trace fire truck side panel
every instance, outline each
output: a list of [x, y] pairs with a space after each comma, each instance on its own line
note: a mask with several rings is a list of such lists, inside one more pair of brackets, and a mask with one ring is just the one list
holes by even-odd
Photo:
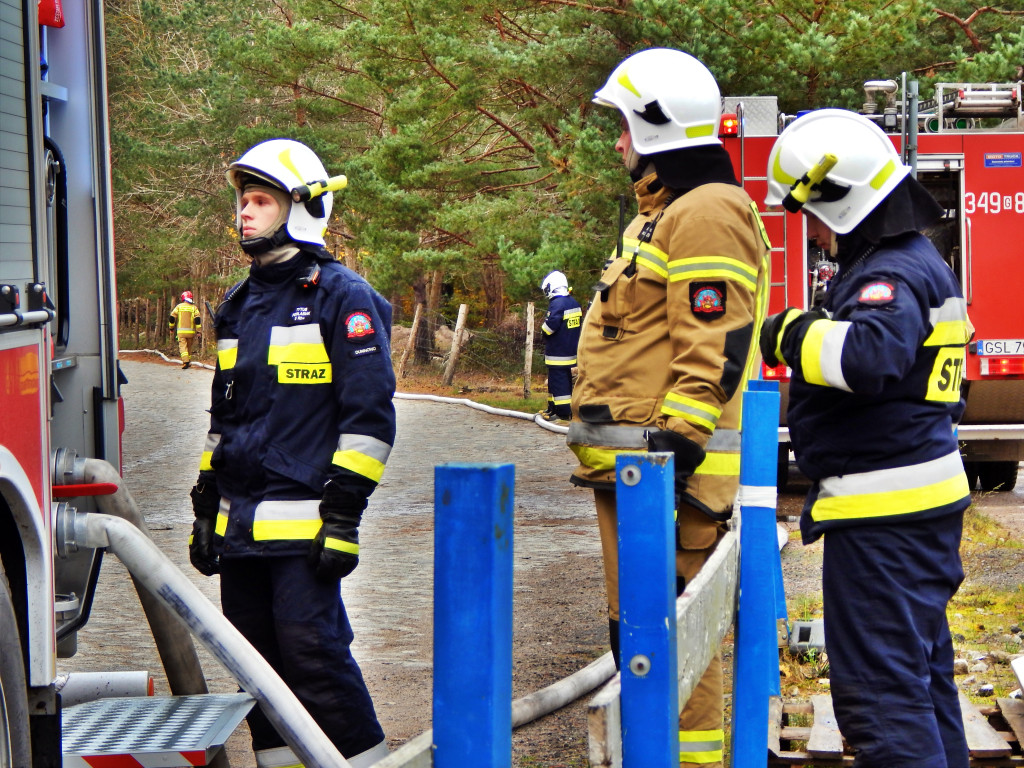
[[[0, 515], [4, 516], [4, 530], [18, 533], [0, 542], [0, 551], [11, 583], [15, 606], [27, 631], [28, 665], [26, 671], [30, 685], [41, 686], [52, 683], [56, 661], [53, 604], [54, 589], [48, 440], [49, 348], [45, 325], [21, 324], [9, 304], [0, 305], [0, 472]], [[38, 60], [36, 3], [0, 0], [0, 195], [0, 283], [18, 291], [17, 311], [28, 310], [28, 286], [46, 279], [45, 266], [41, 264], [43, 214], [41, 173], [38, 161], [43, 140], [35, 75]]]
[[49, 82], [66, 90], [66, 98], [47, 99], [47, 133], [64, 158], [67, 182], [67, 229], [70, 234], [66, 266], [51, 259], [55, 282], [67, 282], [69, 331], [66, 347], [58, 346], [53, 381], [65, 400], [54, 404], [53, 446], [74, 448], [80, 456], [94, 456], [119, 466], [116, 352], [116, 322], [110, 193], [104, 52], [102, 44], [102, 5], [94, 0], [64, 4], [65, 27], [45, 30]]

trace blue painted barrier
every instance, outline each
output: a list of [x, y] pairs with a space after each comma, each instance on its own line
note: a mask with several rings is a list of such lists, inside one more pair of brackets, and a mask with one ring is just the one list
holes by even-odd
[[776, 529], [777, 430], [780, 399], [777, 382], [749, 381], [743, 402], [741, 460], [740, 594], [736, 625], [732, 743], [732, 768], [763, 768], [766, 761], [769, 697], [779, 686], [776, 622], [778, 596], [782, 589]]
[[435, 467], [434, 620], [433, 728], [435, 768], [507, 768], [511, 766], [513, 510], [514, 468], [512, 464], [450, 464]]
[[616, 457], [616, 490], [618, 541], [621, 669], [621, 709], [623, 768], [678, 768], [678, 664], [676, 646], [675, 542], [673, 473], [674, 461], [671, 453], [623, 454]]

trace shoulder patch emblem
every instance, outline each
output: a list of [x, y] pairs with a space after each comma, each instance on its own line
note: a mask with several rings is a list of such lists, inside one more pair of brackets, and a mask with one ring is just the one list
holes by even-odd
[[884, 282], [875, 282], [867, 285], [861, 289], [858, 301], [863, 304], [868, 304], [879, 305], [891, 303], [895, 298], [895, 287], [893, 284]]
[[371, 315], [366, 311], [358, 310], [348, 314], [345, 319], [345, 324], [346, 336], [349, 341], [362, 342], [368, 340], [375, 335], [376, 331], [372, 322]]
[[726, 285], [724, 281], [714, 282], [692, 282], [689, 287], [691, 310], [695, 316], [706, 321], [711, 321], [725, 314], [726, 308]]

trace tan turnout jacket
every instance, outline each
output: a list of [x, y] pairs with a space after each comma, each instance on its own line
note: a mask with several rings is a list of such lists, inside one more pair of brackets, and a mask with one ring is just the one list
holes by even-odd
[[[716, 520], [728, 519], [738, 486], [741, 393], [759, 363], [758, 334], [767, 309], [770, 245], [755, 205], [741, 187], [720, 183], [704, 184], [673, 200], [652, 174], [635, 185], [640, 213], [625, 230], [620, 255], [611, 254], [584, 322], [578, 353], [579, 376], [572, 398], [573, 419], [567, 441], [581, 463], [571, 479], [580, 486], [611, 489], [617, 452], [646, 450], [645, 429], [672, 429], [704, 447], [708, 456], [688, 483], [689, 502]], [[653, 223], [653, 236], [643, 231]]]

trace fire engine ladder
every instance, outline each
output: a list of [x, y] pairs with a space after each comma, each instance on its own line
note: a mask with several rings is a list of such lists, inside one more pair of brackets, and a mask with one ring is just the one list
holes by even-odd
[[101, 765], [120, 766], [158, 766], [162, 768], [189, 768], [209, 765], [255, 701], [251, 695], [239, 694], [209, 694], [189, 696], [104, 698], [72, 706], [62, 711], [62, 736], [63, 768], [94, 768]]
[[920, 117], [935, 116], [938, 120], [937, 131], [941, 133], [946, 126], [946, 120], [961, 118], [998, 118], [1022, 120], [1022, 82], [1008, 83], [975, 84], [967, 83], [935, 83], [935, 99], [925, 100], [920, 103], [918, 113]]

